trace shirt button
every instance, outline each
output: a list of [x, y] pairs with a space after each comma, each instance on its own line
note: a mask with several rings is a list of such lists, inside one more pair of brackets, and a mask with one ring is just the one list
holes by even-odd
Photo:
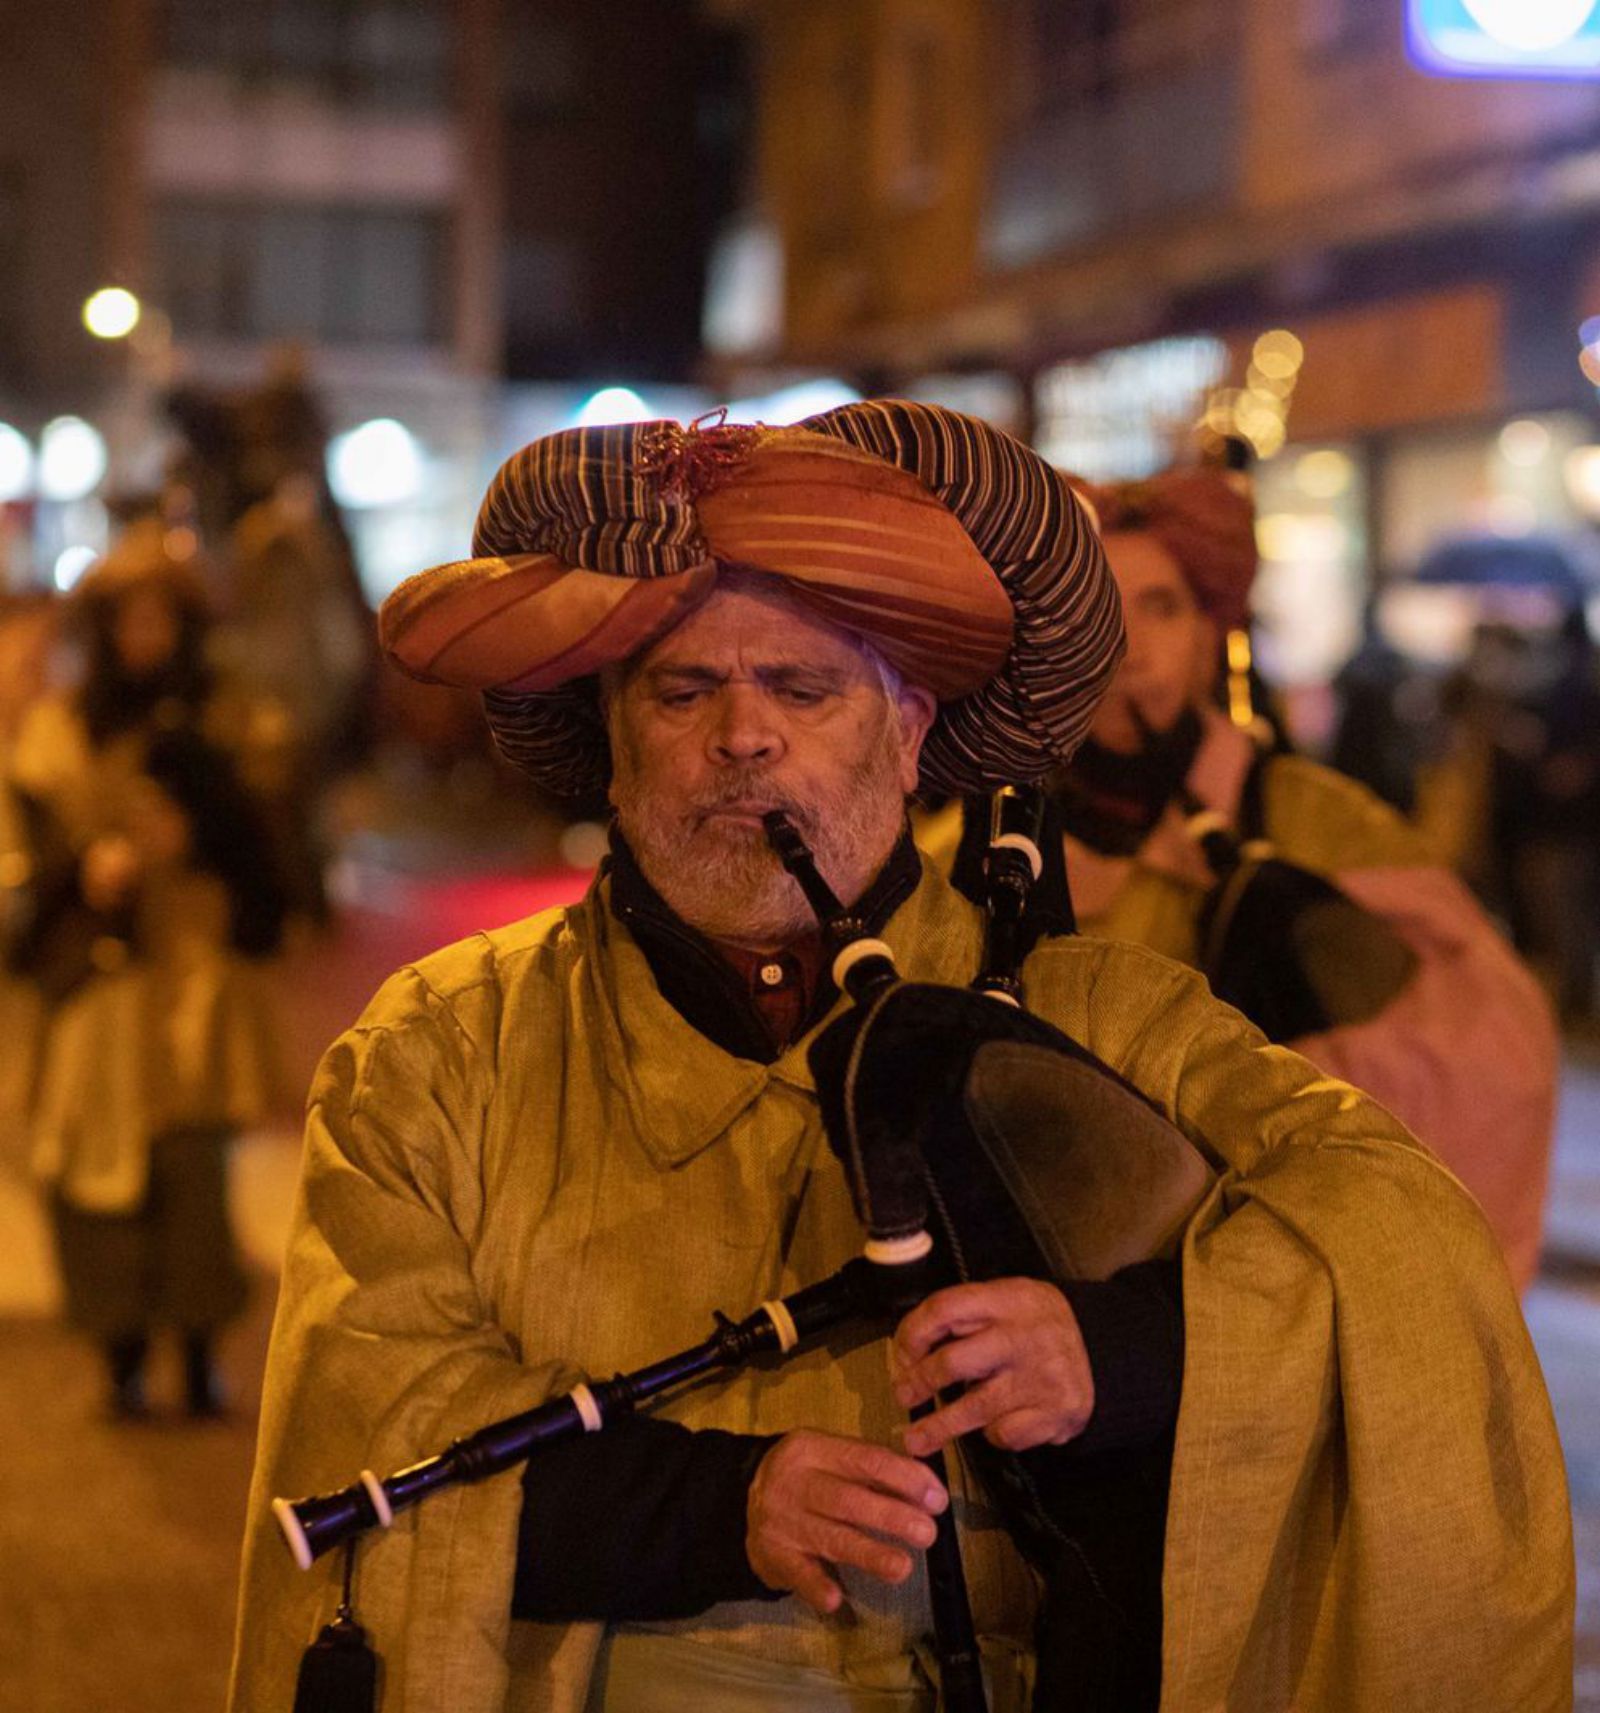
[[776, 987], [784, 981], [784, 971], [782, 965], [776, 962], [768, 962], [760, 967], [759, 976], [762, 983], [768, 987]]

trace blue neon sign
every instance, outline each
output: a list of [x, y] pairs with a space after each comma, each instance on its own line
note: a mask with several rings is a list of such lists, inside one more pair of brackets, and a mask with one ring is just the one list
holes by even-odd
[[1600, 77], [1600, 0], [1408, 0], [1408, 33], [1412, 58], [1427, 71], [1454, 76]]

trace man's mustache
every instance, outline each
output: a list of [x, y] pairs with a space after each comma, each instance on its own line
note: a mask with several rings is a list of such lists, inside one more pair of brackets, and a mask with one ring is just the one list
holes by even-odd
[[811, 806], [802, 802], [791, 793], [777, 789], [759, 776], [726, 779], [716, 791], [697, 798], [690, 805], [689, 818], [697, 831], [715, 815], [741, 809], [751, 809], [763, 812], [775, 809], [781, 810], [803, 830], [814, 830], [818, 819]]

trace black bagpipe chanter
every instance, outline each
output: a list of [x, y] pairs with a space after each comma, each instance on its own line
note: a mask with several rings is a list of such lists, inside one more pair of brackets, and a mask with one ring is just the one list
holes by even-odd
[[[1021, 963], [1040, 936], [1028, 904], [1040, 869], [1041, 794], [1007, 789], [993, 799], [992, 834], [984, 863], [987, 927], [982, 967], [970, 988], [903, 980], [889, 949], [835, 899], [793, 825], [778, 811], [765, 817], [768, 840], [820, 919], [838, 987], [853, 1001], [814, 1041], [809, 1052], [828, 1140], [843, 1164], [866, 1236], [862, 1254], [832, 1276], [734, 1322], [721, 1314], [705, 1342], [636, 1371], [581, 1385], [569, 1394], [480, 1430], [428, 1459], [380, 1480], [371, 1470], [339, 1492], [272, 1506], [290, 1549], [302, 1568], [444, 1487], [493, 1475], [536, 1455], [541, 1444], [597, 1431], [651, 1399], [712, 1373], [772, 1361], [851, 1322], [885, 1332], [916, 1303], [947, 1283], [1025, 1276], [1060, 1282], [1104, 1279], [1129, 1264], [1170, 1255], [1212, 1175], [1200, 1155], [1155, 1107], [1103, 1063], [1022, 1005]], [[928, 1556], [942, 1707], [953, 1713], [980, 1713], [986, 1702], [951, 1509]], [[1073, 1546], [1052, 1494], [1053, 1467], [973, 1441], [965, 1442], [982, 1483], [1049, 1584], [1052, 1564]], [[1052, 1644], [1048, 1591], [1041, 1621], [1036, 1709], [1071, 1707], [1070, 1683], [1093, 1671]]]

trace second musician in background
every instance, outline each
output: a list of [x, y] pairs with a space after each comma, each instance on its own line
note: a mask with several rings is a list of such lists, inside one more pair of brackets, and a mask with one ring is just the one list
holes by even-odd
[[[1355, 782], [1299, 755], [1270, 751], [1227, 677], [1227, 640], [1244, 632], [1258, 562], [1252, 503], [1232, 476], [1197, 468], [1094, 491], [1109, 561], [1122, 593], [1129, 649], [1084, 744], [1058, 783], [1073, 897], [1084, 932], [1143, 944], [1206, 971], [1219, 992], [1326, 1070], [1371, 1093], [1439, 1154], [1483, 1204], [1520, 1288], [1531, 1280], [1537, 1264], [1558, 1071], [1555, 1028], [1540, 989], [1467, 890], [1397, 813]], [[1273, 865], [1248, 898], [1243, 892], [1265, 858]]]

